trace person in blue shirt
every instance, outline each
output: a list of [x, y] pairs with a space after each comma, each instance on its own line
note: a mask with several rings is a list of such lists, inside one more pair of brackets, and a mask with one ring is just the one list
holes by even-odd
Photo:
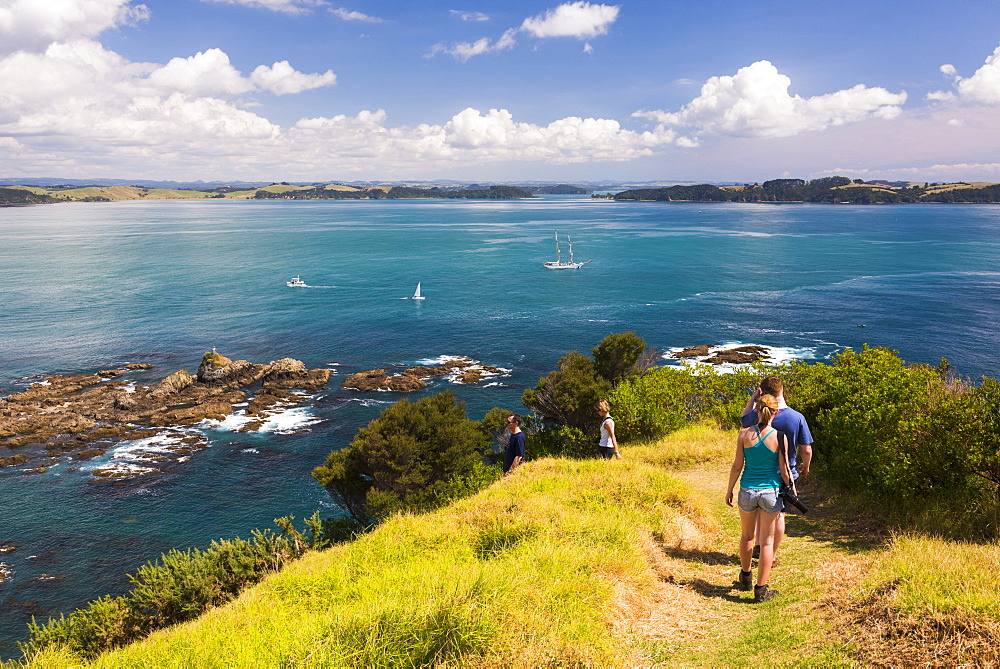
[[756, 398], [754, 410], [758, 417], [756, 424], [742, 429], [739, 433], [725, 501], [727, 505], [733, 506], [735, 483], [740, 480], [738, 502], [741, 524], [739, 551], [741, 570], [738, 583], [741, 590], [750, 590], [753, 583], [752, 572], [752, 549], [756, 533], [760, 544], [757, 582], [753, 587], [755, 604], [766, 601], [776, 596], [777, 591], [767, 589], [773, 561], [774, 541], [783, 504], [779, 492], [783, 482], [789, 484], [792, 480], [787, 461], [779, 447], [778, 431], [772, 426], [772, 420], [778, 412], [778, 399], [766, 394]]
[[517, 414], [513, 414], [508, 417], [507, 426], [510, 436], [505, 453], [503, 477], [510, 473], [523, 462], [525, 455], [525, 437], [520, 428], [522, 417]]
[[[746, 428], [757, 423], [758, 419], [755, 403], [764, 394], [771, 395], [778, 400], [778, 409], [772, 421], [772, 425], [783, 437], [788, 450], [790, 471], [794, 479], [809, 473], [813, 452], [812, 447], [813, 439], [807, 422], [804, 416], [787, 405], [783, 393], [783, 383], [778, 376], [768, 376], [763, 379], [745, 408], [741, 420], [742, 427]], [[792, 508], [785, 506], [780, 514], [774, 548], [777, 552], [785, 532], [785, 513]], [[754, 556], [760, 551], [759, 544], [754, 547]]]

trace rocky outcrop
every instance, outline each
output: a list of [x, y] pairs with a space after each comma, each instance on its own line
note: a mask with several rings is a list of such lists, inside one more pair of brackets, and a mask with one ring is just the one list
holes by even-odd
[[707, 344], [705, 345], [700, 345], [688, 347], [680, 351], [673, 353], [671, 357], [682, 359], [707, 356], [712, 346]]
[[768, 359], [767, 351], [764, 347], [756, 346], [744, 346], [717, 352], [704, 361], [709, 364], [717, 365], [722, 364], [747, 364]]
[[400, 392], [409, 392], [426, 387], [426, 382], [417, 376], [405, 373], [396, 375], [390, 375], [383, 369], [375, 369], [350, 375], [340, 386], [365, 392], [377, 390]]
[[672, 357], [680, 359], [706, 358], [700, 362], [713, 365], [730, 364], [746, 364], [769, 360], [768, 351], [765, 347], [752, 345], [736, 347], [719, 351], [711, 351], [716, 347], [708, 344], [688, 347], [672, 354]]
[[330, 369], [318, 369], [308, 370], [302, 362], [289, 358], [283, 358], [276, 361], [271, 362], [262, 376], [263, 387], [270, 389], [292, 388], [309, 389], [317, 389], [328, 382], [331, 373]]
[[208, 384], [230, 388], [237, 388], [254, 383], [260, 380], [269, 369], [269, 365], [256, 364], [243, 360], [233, 361], [220, 354], [214, 352], [210, 352], [205, 354], [197, 372], [197, 379], [199, 383]]
[[185, 370], [178, 370], [164, 379], [151, 390], [152, 397], [160, 397], [175, 394], [195, 383], [195, 378]]
[[448, 360], [438, 367], [416, 366], [407, 369], [399, 374], [391, 375], [384, 369], [375, 369], [357, 373], [347, 377], [340, 387], [364, 391], [382, 390], [384, 391], [409, 392], [427, 387], [425, 379], [437, 376], [454, 375], [457, 383], [473, 385], [490, 376], [505, 373], [506, 370], [477, 362], [466, 356]]
[[[303, 401], [307, 395], [290, 392], [287, 388], [317, 389], [329, 380], [329, 369], [307, 369], [302, 362], [287, 357], [267, 365], [238, 360], [234, 362], [215, 352], [205, 354], [196, 376], [180, 369], [148, 388], [123, 380], [109, 380], [122, 376], [124, 370], [102, 370], [99, 374], [50, 376], [30, 385], [27, 389], [0, 399], [0, 450], [26, 449], [22, 452], [0, 456], [0, 467], [20, 465], [45, 459], [43, 466], [24, 471], [36, 472], [66, 456], [80, 460], [101, 456], [118, 442], [162, 436], [167, 443], [164, 449], [174, 454], [185, 454], [205, 445], [204, 438], [194, 433], [184, 438], [187, 442], [176, 445], [177, 427], [194, 425], [206, 419], [222, 419], [234, 412], [234, 405], [246, 401], [247, 394], [243, 389], [258, 382], [265, 386], [252, 401], [253, 412], [262, 415], [271, 410]], [[102, 468], [100, 477], [129, 476], [127, 469], [111, 466]], [[125, 366], [129, 370], [146, 370], [152, 365], [138, 363]], [[187, 443], [192, 440], [200, 441], [200, 446]]]

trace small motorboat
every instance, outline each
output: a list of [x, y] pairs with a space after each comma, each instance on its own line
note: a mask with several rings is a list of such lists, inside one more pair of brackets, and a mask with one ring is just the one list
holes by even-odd
[[286, 282], [287, 287], [307, 287], [307, 284], [303, 281], [297, 276]]

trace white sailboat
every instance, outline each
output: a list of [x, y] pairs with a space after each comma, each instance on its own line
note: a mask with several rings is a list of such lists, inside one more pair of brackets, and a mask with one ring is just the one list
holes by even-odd
[[415, 292], [409, 299], [418, 300], [423, 300], [426, 298], [421, 295], [421, 285], [418, 281]]
[[573, 252], [571, 240], [567, 235], [569, 251], [569, 262], [561, 262], [558, 233], [556, 230], [555, 235], [556, 252], [557, 256], [556, 261], [545, 262], [544, 266], [549, 269], [577, 269], [590, 262], [590, 260], [582, 262], [574, 262], [573, 257]]

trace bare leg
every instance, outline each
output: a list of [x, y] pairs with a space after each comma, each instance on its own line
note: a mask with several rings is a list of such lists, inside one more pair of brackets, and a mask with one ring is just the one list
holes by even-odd
[[774, 555], [776, 558], [777, 552], [785, 533], [785, 518], [786, 514], [783, 512], [779, 512], [776, 524], [773, 543], [774, 549]]
[[741, 529], [741, 536], [739, 548], [741, 568], [744, 572], [750, 572], [752, 561], [751, 554], [754, 541], [754, 535], [756, 528], [758, 515], [760, 515], [758, 510], [748, 513], [740, 509]]
[[761, 523], [761, 518], [759, 514], [756, 521], [755, 533], [754, 536], [755, 537], [754, 546], [760, 546], [759, 539], [761, 533], [760, 525]]
[[758, 563], [758, 574], [757, 585], [762, 586], [767, 585], [772, 565], [774, 553], [774, 541], [777, 523], [780, 513], [767, 513], [763, 511], [759, 511], [761, 530], [761, 535], [758, 537], [761, 548], [760, 557]]

